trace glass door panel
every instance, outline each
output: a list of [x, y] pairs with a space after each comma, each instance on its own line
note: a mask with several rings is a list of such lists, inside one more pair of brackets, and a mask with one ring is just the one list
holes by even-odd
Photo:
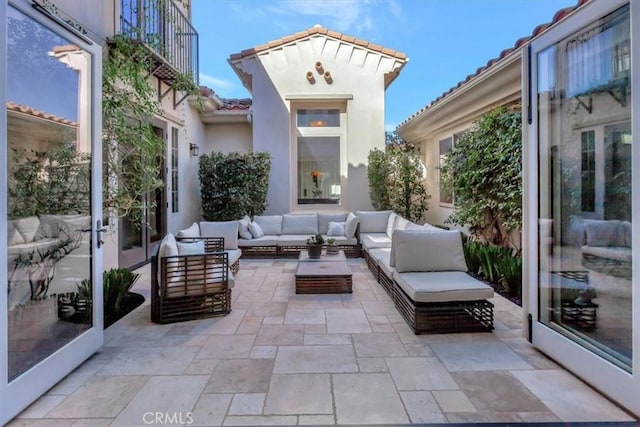
[[547, 48], [537, 53], [538, 140], [539, 158], [539, 213], [538, 218], [539, 270], [538, 278], [539, 318], [542, 323], [627, 371], [631, 371], [633, 351], [632, 342], [632, 280], [631, 125], [630, 32], [629, 6], [627, 5]]
[[92, 272], [91, 229], [91, 120], [89, 107], [91, 100], [91, 54], [67, 39], [55, 33], [16, 9], [9, 7], [8, 12], [7, 104], [8, 213], [7, 217], [8, 333], [8, 380], [14, 380], [92, 327], [93, 317], [91, 276]]

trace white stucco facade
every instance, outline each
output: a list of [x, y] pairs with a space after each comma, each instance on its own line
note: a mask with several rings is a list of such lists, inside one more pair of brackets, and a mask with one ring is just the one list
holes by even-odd
[[[383, 148], [385, 139], [384, 118], [384, 103], [385, 89], [397, 75], [408, 59], [403, 54], [342, 35], [317, 26], [306, 31], [231, 56], [230, 63], [253, 96], [253, 121], [252, 147], [255, 152], [266, 151], [272, 155], [272, 164], [266, 213], [277, 214], [306, 210], [338, 210], [349, 211], [371, 208], [366, 171], [368, 152], [374, 148]], [[302, 134], [296, 123], [296, 111], [300, 108], [340, 109], [340, 126], [336, 133], [340, 139], [340, 203], [336, 205], [298, 204], [297, 138]]]

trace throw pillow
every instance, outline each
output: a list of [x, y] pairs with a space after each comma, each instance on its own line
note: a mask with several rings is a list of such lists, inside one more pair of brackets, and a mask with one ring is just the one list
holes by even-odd
[[345, 232], [345, 228], [346, 222], [335, 222], [331, 221], [328, 223], [328, 227], [327, 236], [344, 236]]
[[345, 237], [349, 238], [350, 239], [355, 237], [355, 235], [357, 228], [359, 220], [359, 218], [355, 215], [353, 213], [349, 213], [346, 220], [344, 233]]
[[195, 238], [200, 237], [200, 229], [197, 223], [194, 222], [191, 226], [186, 229], [178, 231], [177, 233], [177, 237], [180, 238]]
[[265, 234], [259, 224], [254, 221], [249, 224], [249, 230], [254, 238], [259, 238], [264, 236]]
[[239, 223], [239, 234], [241, 238], [248, 240], [252, 239], [253, 237], [249, 229], [249, 226], [251, 222], [250, 216], [246, 215], [243, 218], [238, 221]]
[[[391, 213], [388, 218], [386, 230], [386, 234], [390, 239], [392, 236], [393, 232], [396, 227], [396, 221], [399, 217], [395, 212], [391, 212]], [[401, 229], [403, 228], [397, 227]]]
[[190, 243], [177, 242], [178, 255], [200, 255], [205, 253], [205, 248], [204, 241], [201, 240], [196, 242]]
[[168, 233], [163, 239], [160, 244], [158, 255], [158, 258], [175, 256], [179, 255], [177, 244], [175, 238], [172, 233]]

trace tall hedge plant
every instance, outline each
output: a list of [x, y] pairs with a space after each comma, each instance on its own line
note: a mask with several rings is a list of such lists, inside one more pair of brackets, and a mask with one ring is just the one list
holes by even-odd
[[199, 162], [199, 175], [201, 187], [202, 214], [204, 219], [210, 221], [222, 221], [238, 219], [245, 215], [252, 216], [263, 213], [267, 206], [267, 200], [268, 184], [271, 167], [271, 157], [269, 153], [249, 153], [245, 154], [235, 153], [224, 154], [219, 152], [201, 155]]
[[485, 114], [474, 123], [471, 129], [459, 139], [445, 160], [441, 172], [444, 188], [453, 192], [455, 199], [455, 210], [447, 222], [469, 227], [470, 232], [479, 240], [499, 246], [510, 247], [512, 233], [521, 229], [522, 218], [522, 132], [521, 113], [518, 108], [500, 107]]
[[[423, 220], [428, 207], [430, 196], [427, 192], [424, 180], [424, 166], [418, 152], [412, 145], [404, 143], [398, 143], [399, 136], [395, 136], [392, 144], [388, 144], [385, 151], [374, 149], [369, 152], [368, 159], [368, 170], [369, 192], [373, 207], [377, 210], [383, 210], [390, 209], [412, 221], [418, 222]], [[387, 140], [391, 139], [388, 134]]]

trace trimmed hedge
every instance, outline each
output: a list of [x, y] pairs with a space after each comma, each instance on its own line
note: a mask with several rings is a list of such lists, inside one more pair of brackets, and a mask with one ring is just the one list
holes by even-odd
[[202, 215], [206, 221], [225, 221], [237, 219], [247, 215], [253, 216], [263, 213], [267, 206], [266, 202], [271, 164], [271, 157], [269, 153], [253, 153], [241, 154], [236, 152], [227, 154], [219, 152], [201, 155], [199, 162], [199, 175], [201, 187]]

